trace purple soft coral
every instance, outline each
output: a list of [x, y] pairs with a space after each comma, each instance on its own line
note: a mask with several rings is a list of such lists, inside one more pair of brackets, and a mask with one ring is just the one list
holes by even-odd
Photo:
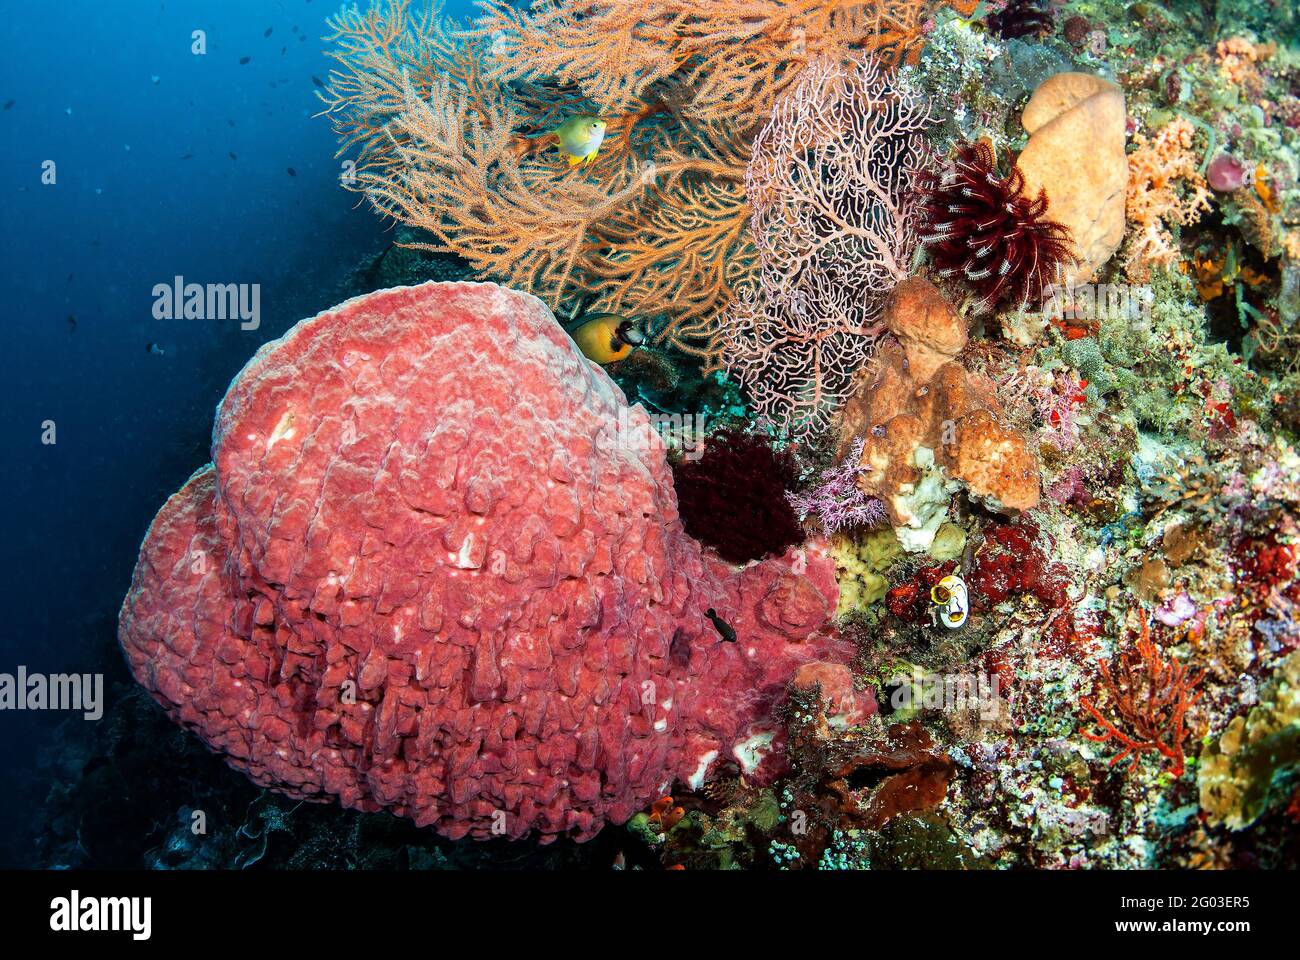
[[878, 527], [888, 523], [888, 515], [883, 500], [863, 494], [856, 481], [867, 469], [859, 465], [865, 440], [858, 438], [851, 451], [841, 464], [823, 471], [820, 482], [803, 494], [787, 493], [787, 498], [803, 520], [811, 514], [816, 514], [827, 534], [832, 534], [840, 530], [857, 526]]

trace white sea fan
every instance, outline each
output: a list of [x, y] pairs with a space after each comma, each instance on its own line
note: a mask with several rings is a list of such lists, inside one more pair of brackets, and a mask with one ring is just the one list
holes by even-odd
[[880, 318], [885, 296], [906, 274], [918, 233], [908, 199], [909, 175], [922, 156], [922, 132], [930, 120], [924, 98], [867, 54], [846, 63], [820, 59], [809, 64], [798, 83], [777, 102], [773, 115], [755, 140], [745, 187], [752, 208], [751, 229], [760, 260], [758, 283], [740, 291], [727, 316], [723, 335], [729, 371], [747, 388], [758, 414], [794, 437], [825, 428], [847, 394], [851, 376], [870, 355], [883, 329]]

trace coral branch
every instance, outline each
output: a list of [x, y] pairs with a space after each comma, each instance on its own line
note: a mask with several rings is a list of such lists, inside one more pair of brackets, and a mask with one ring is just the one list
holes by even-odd
[[713, 121], [729, 116], [748, 121], [766, 114], [807, 65], [819, 58], [838, 60], [856, 50], [869, 50], [891, 65], [915, 59], [922, 35], [922, 23], [931, 5], [923, 0], [749, 0], [600, 0], [582, 4], [580, 16], [568, 0], [538, 0], [526, 13], [501, 0], [489, 0], [479, 33], [499, 40], [503, 76], [507, 81], [547, 76], [575, 85], [605, 112], [622, 113], [634, 108], [658, 82], [680, 76], [689, 92], [685, 112], [698, 121]]
[[815, 513], [827, 535], [857, 526], [878, 527], [889, 523], [889, 516], [882, 499], [867, 496], [860, 488], [858, 480], [866, 470], [861, 464], [864, 439], [859, 437], [853, 444], [850, 454], [842, 462], [823, 471], [819, 482], [804, 493], [786, 493], [787, 498], [802, 520]]
[[1172, 228], [1194, 224], [1210, 207], [1210, 193], [1204, 178], [1197, 169], [1197, 158], [1192, 151], [1195, 130], [1186, 119], [1178, 118], [1165, 125], [1150, 139], [1139, 133], [1134, 136], [1135, 149], [1129, 155], [1129, 179], [1126, 201], [1126, 217], [1134, 229], [1129, 242], [1126, 266], [1130, 278], [1140, 281], [1148, 279], [1152, 267], [1173, 265], [1179, 257]]
[[1201, 695], [1196, 689], [1202, 678], [1202, 673], [1192, 674], [1186, 666], [1165, 658], [1150, 637], [1148, 624], [1144, 619], [1139, 638], [1132, 649], [1117, 657], [1114, 662], [1102, 661], [1099, 667], [1101, 682], [1110, 700], [1114, 719], [1108, 718], [1087, 698], [1080, 698], [1080, 705], [1098, 726], [1096, 732], [1080, 731], [1085, 738], [1097, 742], [1115, 741], [1122, 749], [1110, 761], [1112, 766], [1128, 760], [1131, 767], [1139, 754], [1154, 752], [1169, 760], [1169, 772], [1176, 777], [1182, 776], [1185, 765], [1183, 743], [1186, 738], [1186, 714]]

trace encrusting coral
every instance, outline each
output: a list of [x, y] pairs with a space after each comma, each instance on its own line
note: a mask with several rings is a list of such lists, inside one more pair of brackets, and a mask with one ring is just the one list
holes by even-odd
[[838, 812], [846, 826], [862, 826], [878, 830], [896, 817], [932, 809], [944, 801], [955, 767], [951, 759], [934, 749], [932, 737], [917, 721], [891, 725], [880, 742], [853, 743], [832, 751], [826, 766], [825, 788], [838, 804]]
[[944, 518], [953, 493], [963, 486], [969, 495], [993, 510], [1012, 513], [1033, 508], [1038, 502], [1040, 485], [1038, 461], [1026, 437], [1001, 423], [1002, 411], [992, 383], [965, 370], [955, 359], [967, 342], [966, 323], [930, 281], [912, 277], [896, 286], [884, 313], [884, 324], [894, 336], [859, 374], [855, 392], [845, 406], [840, 425], [840, 456], [847, 455], [857, 437], [864, 438], [860, 464], [866, 469], [858, 481], [865, 493], [883, 500], [902, 544], [910, 550], [925, 550]]
[[1243, 830], [1261, 816], [1269, 807], [1285, 797], [1300, 780], [1300, 655], [1300, 651], [1288, 655], [1262, 692], [1259, 703], [1245, 714], [1234, 717], [1222, 734], [1202, 751], [1198, 776], [1201, 808], [1207, 813], [1212, 824], [1222, 824], [1233, 830]]
[[[813, 0], [766, 0], [738, 5], [731, 0], [599, 0], [593, 3], [544, 0], [526, 10], [491, 1], [472, 30], [462, 31], [435, 12], [413, 13], [408, 0], [379, 0], [364, 12], [349, 6], [332, 18], [335, 67], [322, 96], [344, 153], [356, 153], [343, 183], [367, 196], [379, 212], [427, 232], [429, 248], [459, 254], [482, 277], [529, 289], [564, 317], [579, 309], [637, 315], [655, 322], [657, 339], [717, 361], [720, 321], [735, 288], [756, 269], [744, 183], [750, 143], [759, 125], [808, 62], [869, 50], [894, 64], [916, 53], [928, 0], [880, 0], [867, 4]], [[608, 124], [602, 148], [590, 167], [567, 170], [550, 131], [572, 116], [597, 115]]]
[[890, 528], [861, 530], [835, 536], [831, 541], [830, 552], [836, 563], [840, 593], [837, 615], [842, 616], [865, 609], [884, 597], [891, 584], [884, 574], [902, 552], [897, 538]]

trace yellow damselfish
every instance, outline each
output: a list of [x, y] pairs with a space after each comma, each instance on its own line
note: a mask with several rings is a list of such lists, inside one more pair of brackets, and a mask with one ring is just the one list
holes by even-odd
[[559, 140], [559, 148], [561, 153], [566, 156], [570, 167], [583, 163], [589, 163], [595, 159], [598, 153], [606, 132], [606, 122], [597, 117], [584, 115], [571, 118], [560, 125], [554, 132]]
[[645, 343], [644, 332], [632, 321], [617, 314], [595, 314], [585, 319], [571, 331], [571, 336], [588, 359], [603, 365], [613, 363], [623, 359], [636, 347]]

